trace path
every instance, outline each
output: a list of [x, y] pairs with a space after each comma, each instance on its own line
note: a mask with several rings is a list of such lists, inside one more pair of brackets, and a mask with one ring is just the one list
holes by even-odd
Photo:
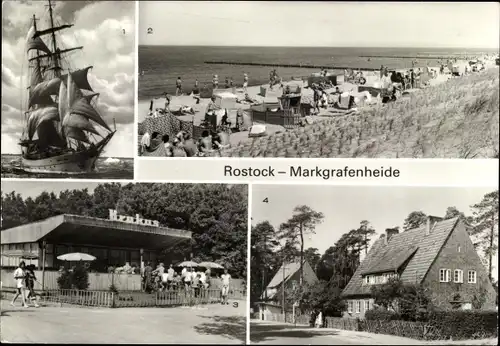
[[1, 320], [1, 342], [30, 343], [169, 343], [175, 344], [184, 343], [243, 344], [246, 338], [246, 307], [241, 303], [236, 309], [231, 305], [212, 305], [196, 308], [135, 308], [99, 309], [75, 307], [59, 307], [21, 308], [19, 301], [17, 307], [11, 307], [5, 299], [1, 304], [2, 311]]

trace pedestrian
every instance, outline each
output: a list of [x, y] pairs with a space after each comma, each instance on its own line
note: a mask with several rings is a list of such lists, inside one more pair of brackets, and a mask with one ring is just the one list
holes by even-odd
[[225, 269], [224, 270], [224, 274], [221, 275], [222, 283], [221, 293], [222, 297], [222, 304], [229, 304], [228, 301], [228, 297], [231, 279], [231, 275], [228, 272], [227, 268]]
[[182, 82], [181, 77], [178, 77], [178, 78], [176, 82], [176, 96], [182, 95]]
[[34, 289], [34, 284], [36, 280], [37, 282], [36, 277], [34, 271], [35, 265], [31, 264], [26, 267], [26, 287], [28, 291], [28, 294], [26, 298], [27, 302], [35, 300], [34, 301], [34, 305], [35, 307], [39, 307], [39, 306], [36, 300], [36, 295]]
[[19, 296], [21, 296], [23, 307], [27, 308], [28, 306], [26, 302], [25, 292], [26, 288], [25, 282], [26, 274], [26, 266], [24, 261], [20, 261], [19, 265], [14, 272], [14, 278], [16, 281], [16, 293], [14, 296], [13, 300], [11, 302], [11, 306], [15, 306], [15, 302]]

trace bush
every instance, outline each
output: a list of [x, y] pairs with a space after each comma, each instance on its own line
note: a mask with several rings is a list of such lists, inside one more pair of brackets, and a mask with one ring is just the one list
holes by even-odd
[[64, 270], [61, 274], [57, 279], [57, 282], [59, 289], [71, 289], [72, 287], [72, 282], [71, 273], [68, 271]]
[[401, 315], [396, 312], [391, 310], [387, 310], [382, 308], [377, 308], [366, 311], [365, 315], [365, 319], [368, 320], [380, 320], [384, 321], [397, 320], [401, 319]]
[[88, 289], [89, 285], [89, 277], [87, 269], [83, 266], [76, 266], [73, 271], [72, 274], [72, 283], [75, 288], [79, 290], [84, 290]]
[[497, 337], [498, 333], [497, 327], [498, 316], [496, 311], [450, 310], [445, 311], [433, 311], [429, 313], [429, 324], [439, 330], [442, 339], [447, 339], [451, 338], [456, 339], [477, 339], [493, 337]]
[[71, 271], [64, 270], [61, 274], [57, 279], [57, 282], [59, 289], [72, 289], [74, 288], [80, 290], [86, 290], [89, 286], [89, 277], [88, 272], [86, 268], [82, 266], [77, 266]]

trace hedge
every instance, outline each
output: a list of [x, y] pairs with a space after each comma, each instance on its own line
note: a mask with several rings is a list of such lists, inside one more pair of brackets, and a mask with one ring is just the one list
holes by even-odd
[[399, 320], [401, 319], [401, 316], [397, 312], [389, 310], [381, 309], [375, 308], [377, 309], [372, 309], [365, 312], [365, 319], [368, 320], [380, 320], [384, 321]]
[[428, 324], [438, 330], [440, 335], [444, 339], [454, 338], [455, 340], [460, 339], [478, 339], [498, 336], [498, 316], [497, 311], [458, 310], [452, 310], [448, 311], [433, 311], [428, 314]]

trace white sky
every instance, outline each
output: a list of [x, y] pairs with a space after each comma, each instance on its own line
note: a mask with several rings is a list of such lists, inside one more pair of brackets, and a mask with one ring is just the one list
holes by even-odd
[[[180, 1], [164, 2], [141, 1], [139, 5], [139, 45], [192, 45], [267, 46], [390, 47], [434, 47], [499, 48], [499, 40], [500, 4], [496, 2], [484, 3], [479, 2], [459, 3], [371, 3], [341, 2], [336, 3], [320, 2], [224, 2], [217, 1], [197, 2]], [[153, 34], [147, 34], [148, 28], [153, 28]]]
[[[359, 226], [360, 221], [367, 219], [378, 233], [371, 239], [376, 240], [388, 227], [403, 226], [404, 220], [411, 211], [422, 211], [429, 215], [444, 217], [447, 207], [454, 206], [467, 215], [471, 215], [470, 205], [480, 202], [484, 195], [499, 187], [484, 188], [430, 187], [386, 187], [352, 186], [292, 185], [252, 185], [252, 225], [267, 220], [277, 229], [281, 223], [290, 218], [295, 207], [304, 204], [325, 215], [324, 222], [316, 227], [316, 234], [305, 238], [305, 247], [313, 247], [318, 248], [321, 254], [338, 240], [342, 235]], [[263, 202], [266, 197], [269, 203]], [[497, 255], [494, 263], [498, 261]]]

